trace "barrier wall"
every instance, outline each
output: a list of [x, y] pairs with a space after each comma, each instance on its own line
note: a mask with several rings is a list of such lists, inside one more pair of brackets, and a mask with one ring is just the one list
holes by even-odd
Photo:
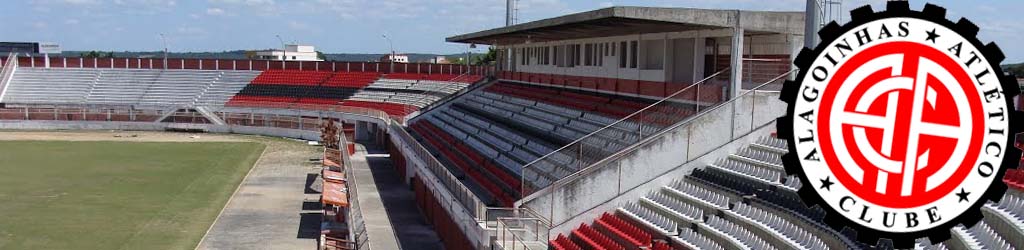
[[[480, 75], [487, 75], [493, 72], [493, 66], [473, 66], [450, 64], [402, 63], [356, 62], [321, 61], [317, 62], [307, 62], [289, 61], [284, 63], [280, 61], [260, 60], [204, 59], [189, 59], [175, 58], [166, 60], [168, 69], [213, 70], [266, 70], [279, 69], [313, 71], [346, 72], [412, 73], [421, 74], [448, 74], [459, 75], [463, 74]], [[110, 68], [133, 69], [164, 69], [164, 58], [92, 58], [70, 57], [50, 57], [50, 68]], [[45, 67], [45, 57], [17, 57], [19, 67]]]
[[0, 120], [0, 129], [25, 130], [117, 130], [140, 131], [164, 131], [176, 129], [191, 129], [201, 130], [213, 133], [225, 133], [268, 136], [293, 138], [307, 140], [319, 140], [320, 133], [316, 131], [265, 127], [230, 125], [198, 124], [168, 123], [140, 122], [108, 122], [86, 121], [54, 121], [36, 120], [22, 121]]

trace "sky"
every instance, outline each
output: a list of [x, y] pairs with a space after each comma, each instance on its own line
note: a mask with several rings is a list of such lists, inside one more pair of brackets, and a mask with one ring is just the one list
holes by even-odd
[[[383, 35], [389, 37], [395, 50], [401, 53], [464, 53], [469, 46], [444, 42], [445, 37], [504, 26], [505, 0], [28, 0], [24, 1], [4, 1], [0, 10], [0, 41], [57, 42], [66, 50], [149, 51], [162, 50], [164, 46], [160, 33], [165, 35], [168, 49], [175, 52], [217, 51], [277, 48], [281, 46], [278, 35], [287, 43], [310, 44], [327, 53], [388, 53], [390, 45]], [[804, 11], [805, 0], [518, 0], [519, 23], [612, 6], [690, 7], [700, 8], [787, 11]], [[982, 41], [995, 41], [1004, 51], [1008, 62], [1024, 62], [1024, 30], [1024, 20], [1017, 16], [1024, 7], [1024, 0], [932, 0], [949, 9], [949, 18], [956, 19], [966, 16], [980, 26]], [[865, 4], [872, 4], [876, 10], [884, 9], [884, 0], [843, 0], [846, 11]], [[925, 1], [912, 1], [913, 8], [921, 9]]]

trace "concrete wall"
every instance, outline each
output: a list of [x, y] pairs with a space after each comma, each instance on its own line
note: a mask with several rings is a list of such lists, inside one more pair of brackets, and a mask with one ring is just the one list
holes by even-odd
[[744, 95], [734, 102], [724, 104], [674, 128], [669, 129], [645, 142], [632, 150], [627, 150], [576, 175], [565, 178], [525, 199], [521, 206], [536, 212], [550, 221], [552, 226], [551, 237], [568, 232], [580, 223], [591, 221], [603, 213], [611, 211], [627, 202], [634, 201], [656, 188], [689, 174], [692, 170], [732, 153], [761, 137], [770, 135], [775, 129], [773, 120], [784, 113], [786, 106], [778, 98], [777, 91]]
[[212, 133], [225, 133], [255, 135], [282, 137], [318, 141], [320, 138], [320, 133], [315, 131], [266, 127], [259, 127], [228, 125], [198, 124], [164, 123], [140, 122], [103, 122], [81, 121], [13, 121], [5, 120], [0, 122], [0, 129], [29, 130], [115, 130], [138, 131], [165, 131], [169, 129], [197, 129]]

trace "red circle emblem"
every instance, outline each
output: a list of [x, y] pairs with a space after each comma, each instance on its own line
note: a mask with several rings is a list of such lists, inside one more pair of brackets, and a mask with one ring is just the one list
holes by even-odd
[[854, 55], [838, 69], [824, 91], [818, 122], [818, 131], [830, 131], [835, 133], [820, 133], [822, 156], [840, 183], [856, 195], [874, 204], [892, 208], [910, 208], [933, 202], [949, 194], [965, 180], [979, 156], [985, 124], [984, 114], [973, 110], [983, 110], [977, 87], [970, 76], [955, 59], [932, 47], [912, 42], [887, 42], [866, 49]]

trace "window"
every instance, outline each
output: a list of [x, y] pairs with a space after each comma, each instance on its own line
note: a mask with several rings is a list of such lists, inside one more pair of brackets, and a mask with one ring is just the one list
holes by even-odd
[[565, 65], [562, 65], [562, 55], [558, 53], [558, 47], [561, 47], [559, 46], [555, 46], [553, 49], [555, 53], [555, 66], [557, 67], [561, 67]]
[[584, 65], [587, 66], [591, 66], [592, 64], [592, 44], [585, 44], [584, 49]]
[[520, 48], [519, 53], [521, 58], [520, 60], [520, 64], [523, 65], [527, 65], [527, 59], [526, 52], [526, 48]]
[[619, 53], [620, 51], [619, 58], [619, 67], [622, 68], [626, 68], [627, 66], [627, 49], [626, 51], [627, 42], [624, 41], [619, 43]]
[[666, 41], [658, 39], [659, 40], [645, 40], [641, 41], [643, 46], [642, 48], [645, 56], [640, 63], [640, 68], [646, 70], [660, 70], [664, 69], [665, 49]]
[[630, 68], [637, 68], [638, 60], [638, 41], [631, 41], [630, 44]]
[[545, 65], [550, 65], [551, 63], [550, 58], [551, 60], [551, 47], [549, 46], [550, 47], [545, 47], [545, 53], [544, 51], [545, 57]]
[[582, 60], [583, 52], [582, 54], [583, 45], [581, 44], [577, 44], [575, 48], [575, 52], [576, 50], [574, 57], [576, 61], [575, 66], [579, 66], [582, 65]]

